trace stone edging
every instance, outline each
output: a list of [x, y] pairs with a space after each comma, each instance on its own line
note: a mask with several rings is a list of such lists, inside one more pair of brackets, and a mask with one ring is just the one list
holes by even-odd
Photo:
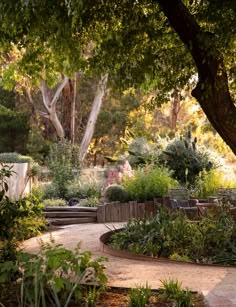
[[200, 266], [221, 267], [225, 267], [223, 268], [230, 267], [236, 267], [236, 265], [232, 265], [226, 266], [228, 265], [215, 264], [199, 263], [191, 262], [187, 262], [175, 260], [164, 258], [156, 258], [151, 256], [141, 255], [126, 251], [120, 250], [115, 249], [108, 245], [107, 244], [110, 238], [113, 233], [121, 231], [123, 228], [115, 230], [109, 231], [101, 235], [99, 239], [100, 243], [101, 250], [105, 253], [116, 257], [125, 258], [135, 260], [158, 262], [162, 262], [172, 264], [191, 265]]

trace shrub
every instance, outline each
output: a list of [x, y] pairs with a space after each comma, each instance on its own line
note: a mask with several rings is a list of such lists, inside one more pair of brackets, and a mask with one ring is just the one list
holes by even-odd
[[0, 162], [3, 163], [32, 163], [33, 161], [33, 159], [29, 156], [27, 156], [21, 155], [15, 152], [9, 152], [7, 153], [0, 153]]
[[195, 182], [194, 196], [200, 198], [206, 198], [213, 195], [216, 195], [220, 187], [221, 188], [227, 188], [231, 186], [231, 183], [226, 181], [224, 178], [224, 173], [223, 175], [220, 171], [214, 170], [207, 171], [203, 170], [205, 171], [200, 172]]
[[9, 259], [14, 258], [16, 250], [17, 245], [17, 241], [27, 239], [30, 237], [35, 236], [39, 234], [41, 230], [45, 229], [46, 222], [43, 215], [43, 206], [38, 199], [33, 196], [29, 196], [31, 197], [24, 198], [17, 201], [11, 201], [7, 198], [0, 200], [0, 223], [1, 227], [0, 238], [0, 262]]
[[101, 189], [99, 183], [92, 180], [88, 181], [84, 181], [84, 182], [77, 178], [76, 179], [67, 183], [66, 188], [65, 198], [68, 199], [76, 197], [78, 198], [95, 197], [99, 198], [101, 195]]
[[62, 140], [57, 143], [51, 145], [50, 150], [48, 161], [48, 166], [52, 177], [52, 181], [54, 185], [58, 187], [59, 197], [64, 198], [66, 191], [66, 187], [69, 181], [71, 181], [74, 177], [74, 168], [79, 174], [79, 163], [78, 158], [77, 147], [73, 146], [68, 140]]
[[60, 193], [58, 185], [57, 185], [54, 183], [48, 183], [50, 184], [46, 184], [42, 187], [43, 195], [43, 199], [49, 199], [60, 198]]
[[124, 202], [128, 200], [128, 194], [126, 190], [122, 186], [118, 185], [109, 185], [104, 191], [104, 197], [106, 201], [117, 201]]
[[160, 162], [165, 164], [167, 167], [173, 171], [173, 175], [180, 183], [185, 184], [194, 184], [196, 178], [199, 173], [203, 170], [209, 170], [214, 166], [206, 150], [202, 147], [201, 151], [197, 149], [197, 139], [192, 140], [191, 130], [188, 130], [184, 139], [175, 140], [168, 144], [166, 148], [163, 152], [160, 157]]
[[44, 199], [43, 203], [45, 207], [56, 206], [66, 206], [66, 201], [63, 199]]
[[151, 166], [148, 168], [141, 169], [135, 172], [133, 178], [124, 178], [123, 185], [128, 194], [129, 199], [134, 200], [140, 201], [151, 200], [156, 197], [162, 197], [167, 194], [169, 188], [176, 186], [177, 182], [171, 177], [171, 173], [166, 168], [162, 167], [153, 167]]

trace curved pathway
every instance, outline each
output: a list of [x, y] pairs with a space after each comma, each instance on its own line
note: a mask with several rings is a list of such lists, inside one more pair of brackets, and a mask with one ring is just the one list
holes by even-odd
[[201, 266], [196, 265], [156, 262], [151, 262], [121, 258], [107, 255], [101, 251], [99, 240], [100, 235], [112, 229], [116, 229], [122, 227], [122, 223], [115, 223], [111, 224], [83, 224], [66, 226], [51, 233], [44, 234], [36, 238], [32, 238], [24, 242], [23, 247], [29, 252], [37, 252], [39, 245], [38, 240], [48, 241], [51, 234], [56, 242], [62, 244], [67, 248], [72, 249], [80, 242], [82, 250], [90, 250], [95, 257], [101, 256], [105, 256], [110, 259], [106, 264], [108, 278], [110, 286], [131, 287], [138, 285], [145, 285], [146, 281], [153, 288], [157, 288], [161, 285], [160, 280], [172, 278], [177, 279], [182, 282], [183, 286], [190, 288], [191, 290], [202, 291], [206, 298], [210, 306], [219, 307], [227, 307], [236, 306], [236, 268]]

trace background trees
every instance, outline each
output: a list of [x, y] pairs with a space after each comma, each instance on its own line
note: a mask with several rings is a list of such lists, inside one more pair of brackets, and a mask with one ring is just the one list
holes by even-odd
[[[117, 1], [85, 1], [75, 0], [62, 2], [28, 1], [29, 2], [3, 0], [0, 5], [1, 24], [2, 81], [6, 86], [14, 81], [30, 80], [31, 86], [39, 86], [40, 81], [47, 82], [50, 87], [56, 84], [60, 73], [73, 79], [74, 72], [79, 71], [86, 76], [97, 76], [98, 80], [102, 74], [109, 73], [109, 87], [125, 90], [131, 87], [135, 89], [139, 88], [143, 94], [154, 93], [149, 101], [149, 108], [154, 109], [158, 105], [170, 99], [170, 94], [173, 90], [193, 88], [197, 84], [193, 94], [198, 100], [204, 112], [215, 129], [235, 153], [236, 149], [235, 129], [235, 106], [233, 101], [235, 85], [235, 5], [232, 1], [228, 0], [224, 6], [217, 0], [188, 1], [152, 1], [148, 0], [115, 2]], [[177, 119], [172, 118], [172, 127]], [[17, 48], [17, 54], [13, 53]]]

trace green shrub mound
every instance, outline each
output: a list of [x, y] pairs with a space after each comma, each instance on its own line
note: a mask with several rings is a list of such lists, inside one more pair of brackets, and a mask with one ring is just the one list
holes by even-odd
[[19, 154], [15, 152], [10, 152], [8, 153], [0, 153], [0, 162], [3, 163], [32, 163], [33, 161], [33, 160], [30, 156], [26, 156]]
[[163, 167], [153, 167], [151, 166], [148, 168], [141, 169], [135, 172], [134, 176], [131, 178], [124, 178], [123, 185], [128, 194], [129, 199], [134, 200], [140, 201], [151, 200], [154, 198], [162, 197], [168, 193], [169, 188], [177, 186], [177, 182], [172, 178], [169, 170]]
[[120, 185], [115, 185], [115, 184], [107, 187], [104, 192], [104, 197], [106, 201], [117, 201], [124, 202], [128, 200], [128, 194], [126, 190]]
[[123, 230], [112, 235], [110, 245], [116, 249], [125, 250], [136, 253], [156, 257], [167, 257], [173, 259], [184, 260], [205, 263], [209, 263], [236, 264], [236, 226], [230, 215], [222, 210], [219, 214], [218, 219], [214, 219], [207, 216], [203, 217], [200, 221], [194, 223], [188, 220], [185, 215], [179, 213], [171, 213], [161, 209], [159, 213], [151, 219], [136, 220], [132, 220], [125, 226]]

